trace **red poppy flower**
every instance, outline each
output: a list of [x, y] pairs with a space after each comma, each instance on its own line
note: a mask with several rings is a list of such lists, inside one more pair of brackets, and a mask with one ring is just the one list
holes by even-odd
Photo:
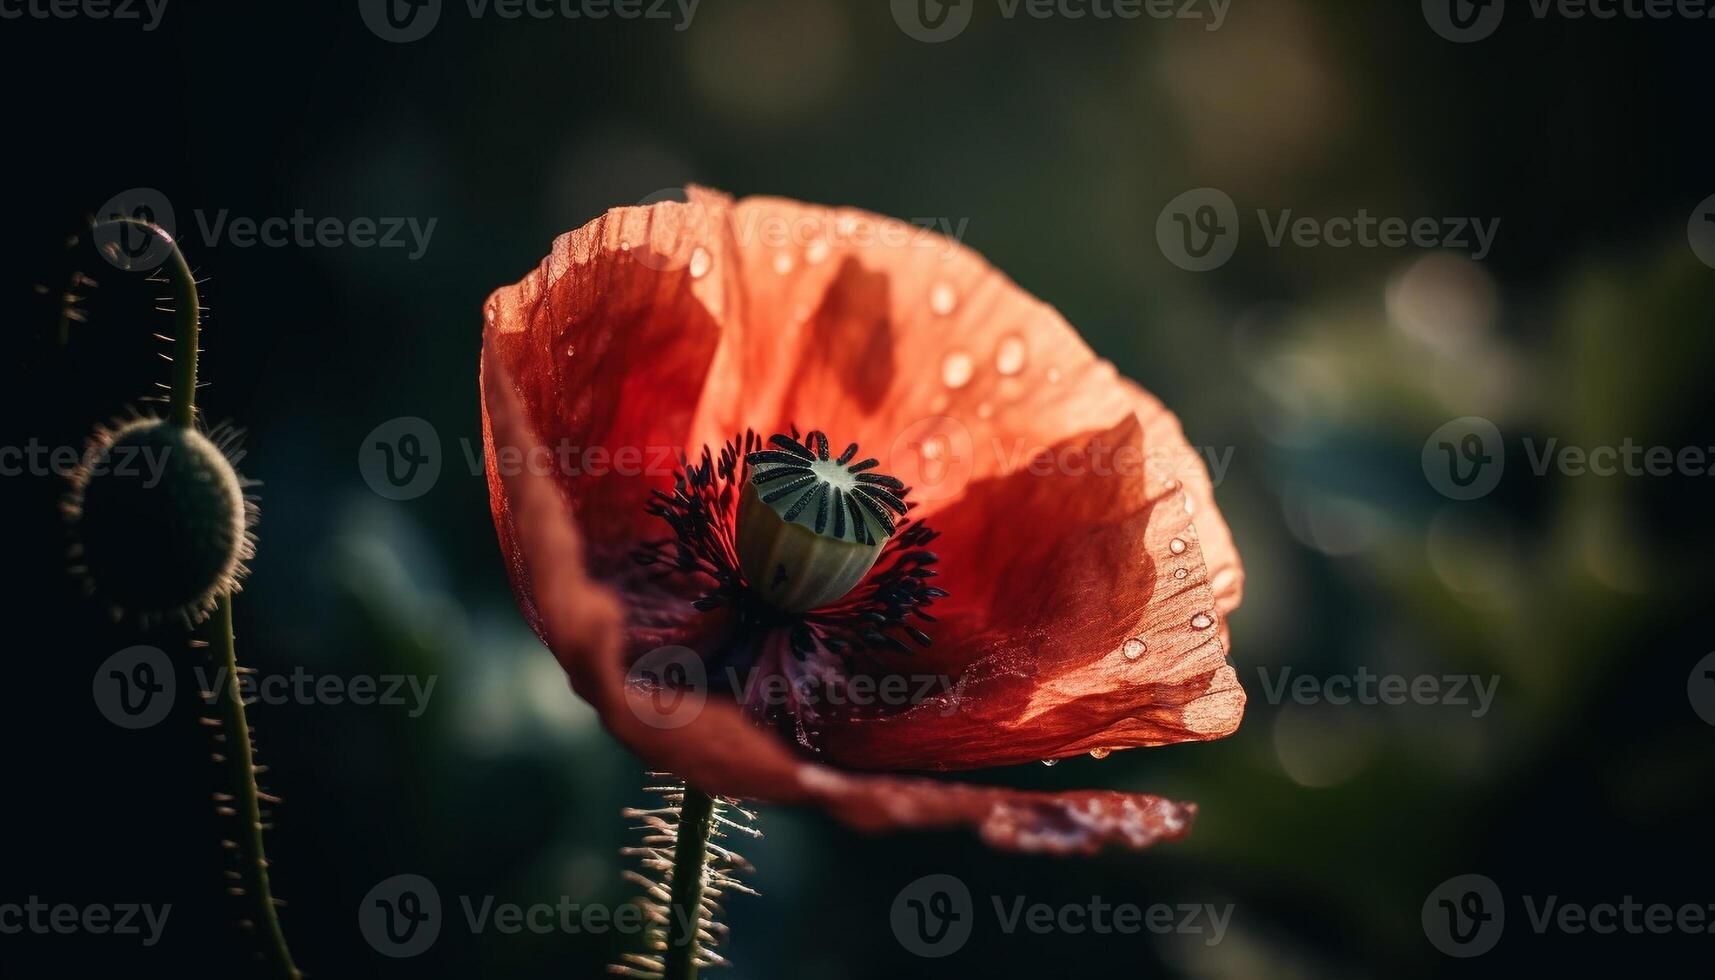
[[[1187, 832], [1195, 805], [1118, 792], [1033, 793], [866, 772], [969, 769], [1221, 737], [1237, 728], [1246, 698], [1226, 657], [1226, 617], [1239, 603], [1243, 572], [1205, 470], [1172, 413], [1093, 354], [1063, 319], [959, 244], [888, 218], [776, 199], [732, 199], [693, 187], [688, 201], [618, 209], [557, 240], [537, 270], [488, 299], [483, 351], [484, 432], [493, 515], [519, 605], [614, 736], [648, 762], [716, 795], [821, 807], [859, 829], [972, 825], [996, 847], [1065, 853], [1176, 838]], [[872, 573], [847, 597], [810, 596], [811, 609], [769, 598], [785, 574], [765, 571], [782, 544], [755, 534], [785, 532], [825, 545], [838, 518], [841, 548], [868, 533], [885, 545]], [[715, 689], [694, 716], [663, 725], [661, 694], [628, 681], [628, 669], [665, 647], [687, 647], [715, 679], [725, 665], [780, 678], [791, 695], [758, 708], [756, 688]], [[896, 702], [825, 696], [863, 676], [872, 694], [888, 676], [945, 678]], [[735, 532], [742, 507], [773, 506], [788, 530]], [[799, 497], [761, 505], [744, 499], [789, 486]]]

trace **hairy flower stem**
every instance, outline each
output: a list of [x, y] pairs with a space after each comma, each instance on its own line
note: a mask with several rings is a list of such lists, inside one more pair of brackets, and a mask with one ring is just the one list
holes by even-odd
[[[242, 893], [256, 905], [249, 920], [262, 930], [264, 947], [282, 977], [292, 980], [302, 977], [292, 958], [281, 927], [269, 877], [252, 741], [239, 684], [241, 675], [236, 659], [232, 596], [229, 591], [219, 597], [215, 613], [205, 626], [208, 644], [225, 668], [226, 690], [217, 693], [222, 734], [225, 738], [223, 758], [232, 801], [230, 805], [240, 823], [238, 850]], [[110, 223], [133, 226], [162, 240], [169, 248], [166, 277], [172, 291], [175, 329], [173, 365], [168, 418], [172, 424], [188, 428], [195, 425], [201, 307], [195, 276], [185, 256], [169, 233], [155, 224], [133, 218], [115, 218]]]
[[302, 976], [294, 963], [282, 931], [272, 893], [264, 844], [259, 791], [255, 778], [254, 752], [240, 688], [241, 674], [236, 660], [231, 593], [220, 597], [216, 612], [209, 622], [210, 642], [225, 671], [226, 687], [218, 696], [220, 721], [225, 738], [225, 755], [236, 817], [240, 824], [241, 881], [245, 894], [252, 898], [265, 945], [284, 977], [295, 980]]
[[704, 873], [709, 840], [714, 820], [714, 802], [713, 797], [686, 783], [675, 846], [664, 956], [664, 980], [695, 980], [698, 973], [699, 931], [702, 920], [702, 905], [705, 884]]
[[96, 225], [114, 224], [131, 226], [158, 238], [168, 245], [170, 269], [166, 277], [173, 291], [175, 341], [169, 413], [170, 422], [188, 428], [194, 424], [200, 330], [200, 302], [195, 277], [184, 255], [170, 234], [153, 223], [134, 218], [115, 218]]

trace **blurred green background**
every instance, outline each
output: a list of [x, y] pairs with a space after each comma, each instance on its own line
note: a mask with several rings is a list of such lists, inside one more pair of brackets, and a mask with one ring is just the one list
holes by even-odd
[[[266, 672], [435, 674], [428, 711], [346, 706], [253, 707], [268, 787], [285, 798], [269, 841], [289, 938], [311, 976], [593, 977], [628, 944], [615, 935], [477, 935], [449, 925], [429, 954], [394, 962], [364, 944], [355, 911], [373, 884], [404, 871], [429, 876], [444, 898], [624, 903], [621, 807], [646, 803], [640, 766], [605, 735], [512, 606], [474, 454], [481, 300], [534, 266], [555, 234], [683, 182], [967, 223], [963, 240], [1075, 323], [1092, 346], [1176, 410], [1194, 444], [1233, 452], [1218, 494], [1249, 574], [1231, 653], [1252, 703], [1240, 732], [1224, 741], [975, 775], [1016, 786], [1141, 790], [1200, 802], [1202, 818], [1186, 843], [1085, 861], [998, 855], [967, 834], [861, 837], [816, 814], [762, 808], [753, 898], [729, 902], [733, 979], [1080, 975], [1208, 978], [1480, 975], [1707, 959], [1709, 936], [1534, 935], [1516, 896], [1709, 904], [1715, 731], [1692, 711], [1686, 677], [1710, 648], [1708, 477], [1536, 476], [1521, 442], [1709, 446], [1715, 274], [1687, 245], [1687, 221], [1710, 193], [1706, 22], [1536, 19], [1518, 2], [1493, 38], [1461, 46], [1435, 35], [1418, 4], [1235, 0], [1224, 22], [1007, 17], [984, 1], [959, 38], [921, 44], [878, 1], [709, 0], [691, 21], [474, 18], [455, 2], [426, 39], [390, 44], [367, 29], [354, 4], [171, 4], [157, 30], [91, 19], [0, 22], [10, 148], [6, 288], [8, 442], [68, 445], [164, 380], [147, 284], [62, 241], [84, 215], [127, 188], [156, 188], [179, 214], [405, 216], [437, 220], [427, 251], [186, 245], [208, 282], [204, 412], [248, 428], [243, 472], [262, 483], [261, 550], [237, 607], [240, 660]], [[189, 710], [141, 733], [111, 727], [90, 703], [90, 672], [115, 649], [147, 641], [184, 656], [182, 637], [107, 624], [65, 575], [56, 479], [8, 477], [11, 632], [0, 900], [173, 902], [166, 938], [148, 951], [114, 937], [0, 936], [0, 975], [249, 976], [249, 949], [223, 896], [207, 739]], [[1459, 250], [1267, 247], [1255, 210], [1324, 217], [1373, 215], [1500, 220], [1495, 248], [1478, 263]], [[983, 909], [988, 895], [1043, 903], [1232, 903], [1226, 937], [1005, 933]], [[1261, 679], [1285, 668], [1318, 677], [1373, 673], [1499, 677], [1494, 708], [1270, 704]], [[888, 911], [903, 886], [932, 872], [959, 875], [979, 898], [975, 936], [950, 960], [917, 959], [893, 938]], [[1515, 899], [1500, 946], [1474, 960], [1447, 959], [1426, 940], [1421, 907], [1443, 880], [1484, 873]], [[1508, 471], [1494, 494], [1464, 503], [1437, 494], [1419, 460], [1430, 432], [1462, 415], [1491, 418], [1506, 436]], [[401, 415], [432, 422], [446, 452], [441, 479], [425, 496], [396, 503], [370, 492], [356, 465], [364, 434]], [[1183, 190], [1221, 188], [1245, 221], [1236, 255], [1218, 271], [1183, 272], [1156, 247], [1157, 216]], [[52, 299], [74, 268], [100, 281], [62, 345]]]

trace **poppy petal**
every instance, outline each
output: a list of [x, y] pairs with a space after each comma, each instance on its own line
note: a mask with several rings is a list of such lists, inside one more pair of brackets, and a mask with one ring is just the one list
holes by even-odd
[[[935, 605], [934, 645], [898, 665], [923, 697], [901, 708], [823, 713], [813, 744], [832, 762], [853, 768], [950, 770], [1014, 764], [1091, 752], [1223, 737], [1237, 729], [1246, 697], [1226, 656], [1219, 609], [1184, 490], [1151, 492], [1143, 475], [1090, 472], [1095, 463], [1144, 438], [1145, 426], [1133, 416], [1106, 432], [1062, 444], [1040, 458], [1055, 465], [1027, 468], [974, 484], [936, 516], [940, 580], [955, 584], [950, 596]], [[1045, 523], [1054, 526], [1051, 536], [1030, 532]]]
[[[667, 721], [660, 703], [627, 683], [621, 657], [623, 612], [614, 593], [587, 574], [582, 535], [555, 480], [530, 468], [508, 469], [495, 466], [496, 447], [527, 451], [539, 445], [518, 387], [499, 361], [485, 353], [481, 379], [488, 479], [514, 585], [533, 625], [566, 669], [576, 692], [591, 704], [616, 738], [652, 766], [673, 772], [706, 792], [767, 802], [816, 806], [864, 831], [972, 826], [995, 848], [1056, 854], [1092, 853], [1108, 845], [1140, 848], [1187, 834], [1196, 808], [1147, 795], [1092, 791], [1052, 794], [958, 785], [923, 779], [850, 775], [798, 759], [779, 739], [752, 724], [729, 702], [712, 698], [688, 719]], [[538, 596], [553, 596], [552, 603], [535, 602]]]

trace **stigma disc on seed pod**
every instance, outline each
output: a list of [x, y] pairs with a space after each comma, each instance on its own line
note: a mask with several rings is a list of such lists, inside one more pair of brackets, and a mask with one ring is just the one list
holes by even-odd
[[769, 439], [769, 447], [747, 455], [750, 473], [741, 494], [737, 527], [739, 563], [752, 590], [770, 604], [789, 612], [805, 612], [838, 601], [863, 581], [898, 528], [894, 517], [905, 515], [904, 485], [893, 477], [873, 472], [880, 462], [872, 458], [859, 459], [855, 442], [834, 458], [825, 434], [812, 431], [804, 441], [778, 433]]

